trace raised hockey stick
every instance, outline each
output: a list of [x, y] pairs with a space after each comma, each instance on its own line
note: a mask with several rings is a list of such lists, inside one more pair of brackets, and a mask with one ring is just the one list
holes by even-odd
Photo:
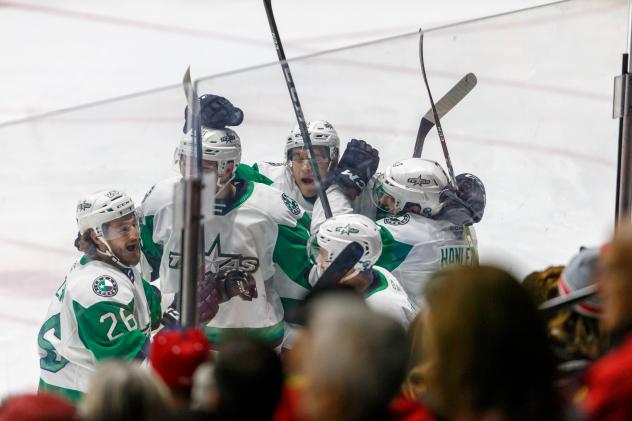
[[583, 301], [593, 296], [597, 293], [597, 285], [593, 284], [573, 292], [565, 296], [560, 296], [546, 301], [539, 306], [539, 309], [543, 316], [548, 318], [558, 312], [558, 311]]
[[190, 117], [186, 120], [191, 122], [186, 131], [192, 130], [192, 138], [195, 149], [194, 158], [189, 164], [194, 169], [183, 178], [184, 199], [182, 216], [184, 216], [182, 235], [182, 266], [180, 284], [180, 305], [179, 309], [180, 325], [187, 327], [193, 327], [197, 325], [197, 285], [202, 273], [201, 266], [203, 262], [203, 239], [201, 227], [202, 213], [201, 201], [202, 193], [202, 165], [201, 128], [199, 112], [199, 104], [196, 86], [191, 82], [190, 67], [188, 67], [183, 79], [183, 86], [187, 100]]
[[342, 278], [351, 270], [360, 259], [364, 253], [362, 246], [357, 242], [353, 241], [345, 247], [324, 272], [318, 280], [312, 289], [313, 290], [323, 289], [329, 287], [337, 285]]
[[[477, 77], [472, 73], [468, 73], [441, 98], [436, 104], [437, 114], [441, 119], [460, 102], [477, 84]], [[419, 126], [413, 154], [413, 157], [418, 158], [421, 156], [426, 136], [436, 124], [432, 107], [426, 113], [421, 120]]]
[[[424, 33], [420, 28], [419, 55], [422, 74], [431, 105], [432, 113], [442, 148], [451, 183], [458, 192], [458, 186], [456, 182], [454, 172], [442, 127], [438, 111], [433, 99], [425, 69], [423, 49], [423, 41]], [[465, 225], [463, 228], [466, 239], [473, 252], [474, 261], [478, 263], [478, 254], [474, 246], [474, 241], [469, 226]]]
[[263, 0], [265, 9], [271, 32], [273, 41], [283, 73], [293, 106], [302, 137], [308, 150], [309, 160], [311, 168], [316, 180], [316, 185], [318, 196], [321, 202], [326, 218], [330, 218], [332, 214], [329, 202], [326, 194], [322, 186], [322, 180], [319, 169], [315, 161], [313, 147], [308, 132], [302, 109], [295, 86], [288, 63], [285, 56], [281, 40], [276, 24], [271, 4], [271, 0]]

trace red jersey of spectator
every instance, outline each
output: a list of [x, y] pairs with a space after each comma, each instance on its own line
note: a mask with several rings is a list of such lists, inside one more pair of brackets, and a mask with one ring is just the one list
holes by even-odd
[[587, 394], [582, 406], [589, 420], [632, 420], [632, 334], [630, 334], [620, 346], [600, 359], [596, 361], [588, 371], [585, 378], [585, 383], [587, 387]]
[[[392, 400], [389, 409], [389, 415], [386, 421], [436, 421], [429, 411], [420, 403], [410, 399], [402, 395], [399, 395]], [[274, 421], [301, 421], [298, 411], [298, 407], [301, 394], [300, 387], [286, 385], [283, 389], [281, 400], [273, 418]]]

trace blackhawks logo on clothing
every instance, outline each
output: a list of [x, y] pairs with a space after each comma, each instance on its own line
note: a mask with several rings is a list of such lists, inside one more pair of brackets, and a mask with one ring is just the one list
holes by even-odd
[[115, 296], [118, 292], [118, 286], [115, 280], [111, 277], [107, 275], [101, 275], [93, 281], [92, 288], [95, 293], [99, 296], [104, 297], [111, 297]]
[[289, 209], [292, 214], [297, 215], [300, 213], [300, 207], [297, 202], [284, 193], [282, 193], [282, 199], [287, 208]]

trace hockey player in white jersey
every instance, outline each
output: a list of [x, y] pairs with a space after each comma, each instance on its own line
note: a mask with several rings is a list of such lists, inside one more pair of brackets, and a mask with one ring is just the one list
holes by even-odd
[[407, 327], [414, 318], [415, 313], [406, 293], [394, 275], [382, 267], [375, 265], [382, 252], [382, 245], [379, 227], [372, 220], [365, 216], [357, 214], [344, 214], [327, 219], [321, 226], [317, 234], [311, 236], [309, 249], [311, 260], [316, 266], [319, 277], [347, 245], [354, 241], [362, 246], [364, 253], [356, 265], [341, 279], [340, 283], [351, 286], [364, 295], [368, 305], [377, 311], [394, 318]]
[[[237, 178], [235, 172], [241, 158], [241, 142], [236, 132], [229, 128], [217, 129], [202, 127], [203, 170], [217, 174], [215, 217], [204, 225], [205, 279], [225, 285], [217, 314], [203, 327], [210, 342], [218, 343], [225, 332], [241, 328], [262, 337], [274, 346], [279, 346], [284, 336], [283, 307], [297, 303], [309, 289], [308, 275], [311, 267], [306, 251], [310, 219], [308, 214], [288, 195], [267, 185]], [[177, 292], [180, 267], [180, 235], [173, 230], [172, 222], [174, 209], [173, 196], [174, 186], [180, 180], [179, 176], [156, 184], [145, 197], [142, 205], [144, 220], [141, 227], [143, 251], [150, 265], [154, 277], [159, 276], [163, 292]], [[192, 155], [192, 140], [189, 132], [182, 140], [176, 151], [176, 159], [181, 171], [186, 171], [184, 157]]]
[[[423, 304], [422, 291], [430, 275], [437, 270], [452, 264], [473, 265], [477, 263], [476, 240], [473, 228], [471, 228], [473, 242], [469, 243], [464, 231], [465, 222], [463, 215], [480, 220], [485, 202], [484, 189], [481, 183], [476, 186], [477, 195], [470, 197], [465, 196], [475, 190], [464, 190], [461, 197], [457, 196], [451, 188], [446, 173], [436, 161], [419, 158], [412, 158], [397, 162], [388, 168], [379, 178], [374, 187], [376, 201], [380, 209], [390, 215], [376, 222], [382, 227], [383, 252], [378, 263], [392, 272], [399, 279], [411, 300], [417, 312]], [[461, 175], [460, 184], [478, 183], [476, 177], [469, 175]]]
[[148, 347], [151, 328], [157, 325], [160, 317], [160, 293], [142, 278], [135, 268], [140, 258], [139, 229], [133, 201], [129, 196], [116, 190], [106, 190], [90, 195], [78, 203], [76, 214], [79, 233], [74, 245], [85, 254], [72, 267], [53, 298], [44, 323], [39, 332], [38, 339], [41, 373], [39, 389], [63, 395], [76, 402], [86, 390], [98, 361], [110, 358], [126, 359], [143, 358]]
[[[236, 178], [270, 185], [286, 194], [300, 204], [307, 212], [311, 216], [313, 205], [317, 197], [316, 180], [309, 161], [307, 151], [298, 125], [296, 125], [286, 139], [282, 162], [270, 162], [260, 161], [250, 166], [241, 162], [237, 167]], [[318, 166], [319, 172], [323, 180], [337, 167], [339, 155], [339, 137], [332, 124], [324, 120], [318, 120], [307, 123], [307, 128], [315, 153], [314, 159]], [[220, 128], [239, 125], [243, 119], [243, 112], [224, 97], [208, 94], [200, 97], [201, 117], [204, 125], [208, 127]]]
[[[251, 168], [243, 164], [239, 166], [236, 176], [270, 185], [280, 190], [298, 202], [310, 215], [317, 197], [316, 181], [308, 157], [308, 152], [297, 124], [287, 137], [284, 150], [284, 163], [257, 162]], [[328, 176], [337, 166], [339, 154], [339, 138], [335, 129], [328, 121], [322, 120], [307, 122], [307, 128], [314, 151], [314, 159], [318, 167], [322, 180], [326, 180]]]

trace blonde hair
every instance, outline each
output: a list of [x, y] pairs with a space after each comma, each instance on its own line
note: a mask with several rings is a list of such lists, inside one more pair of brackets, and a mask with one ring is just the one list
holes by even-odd
[[553, 387], [556, 369], [554, 358], [549, 349], [545, 330], [533, 301], [516, 279], [503, 270], [488, 266], [475, 267], [454, 267], [438, 273], [429, 283], [425, 294], [429, 310], [427, 321], [422, 339], [423, 351], [430, 364], [426, 378], [430, 404], [443, 416], [451, 418], [457, 415], [475, 415], [498, 410], [505, 418], [515, 420], [556, 419], [560, 412]]
[[138, 363], [110, 360], [101, 364], [93, 375], [87, 394], [82, 399], [79, 404], [79, 412], [83, 421], [104, 421], [111, 420], [126, 421], [138, 420], [136, 421], [151, 420], [163, 415], [171, 410], [171, 397], [168, 388], [146, 368], [141, 367]]

